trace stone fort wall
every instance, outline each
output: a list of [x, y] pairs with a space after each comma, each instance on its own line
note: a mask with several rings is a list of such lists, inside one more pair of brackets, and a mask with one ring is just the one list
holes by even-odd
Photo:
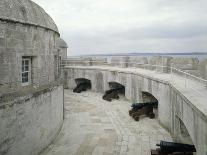
[[172, 134], [173, 138], [176, 142], [180, 142], [194, 144], [197, 150], [197, 155], [203, 155], [207, 153], [207, 117], [205, 111], [204, 114], [201, 108], [199, 111], [198, 107], [194, 106], [194, 103], [185, 96], [180, 89], [175, 86], [167, 81], [160, 79], [150, 75], [145, 75], [141, 73], [135, 73], [126, 69], [120, 70], [116, 68], [101, 68], [101, 66], [88, 67], [80, 66], [67, 66], [64, 68], [65, 76], [65, 84], [67, 88], [72, 89], [76, 87], [75, 79], [80, 78], [85, 78], [91, 80], [92, 86], [92, 91], [104, 93], [104, 91], [109, 90], [109, 82], [117, 82], [125, 86], [125, 97], [132, 102], [142, 102], [142, 92], [148, 92], [152, 94], [158, 101], [158, 119], [163, 126]]
[[48, 146], [56, 137], [60, 130], [62, 126], [63, 120], [63, 86], [58, 84], [54, 84], [37, 90], [27, 90], [12, 94], [8, 94], [2, 97], [0, 103], [0, 151], [0, 155], [36, 155]]
[[[179, 58], [180, 57], [160, 56], [154, 56], [150, 57], [150, 56], [146, 57], [140, 56], [112, 56], [114, 57], [109, 56], [109, 57], [105, 56], [95, 57], [97, 56], [89, 57], [69, 57], [69, 58], [62, 61], [62, 67], [67, 66], [72, 66], [77, 65], [85, 66], [83, 65], [91, 66], [100, 65], [105, 66], [109, 66], [130, 67], [135, 67], [148, 69], [152, 70], [156, 70], [158, 71], [167, 73], [170, 72], [170, 67], [173, 67], [179, 69], [196, 76], [207, 80], [207, 57], [206, 59], [204, 54], [204, 59], [200, 60], [197, 58], [189, 58], [185, 57]], [[167, 66], [163, 68], [158, 66]]]
[[[9, 155], [36, 155], [51, 143], [59, 132], [63, 122], [63, 112], [64, 96], [63, 85], [60, 79], [59, 70], [59, 63], [57, 41], [60, 35], [56, 25], [49, 15], [39, 6], [30, 0], [1, 0], [0, 3], [0, 154]], [[29, 82], [22, 82], [22, 74], [25, 67], [22, 61], [24, 59], [28, 59], [29, 63]]]
[[0, 20], [0, 79], [0, 86], [8, 86], [14, 88], [21, 87], [21, 75], [22, 67], [21, 69], [22, 61], [22, 57], [27, 57], [31, 58], [32, 62], [31, 69], [32, 73], [31, 85], [37, 86], [47, 84], [55, 80], [55, 73], [56, 75], [55, 67], [56, 61], [55, 63], [56, 45], [56, 41], [58, 34], [54, 32], [40, 27], [36, 27], [27, 25], [23, 25], [18, 23], [10, 23]]

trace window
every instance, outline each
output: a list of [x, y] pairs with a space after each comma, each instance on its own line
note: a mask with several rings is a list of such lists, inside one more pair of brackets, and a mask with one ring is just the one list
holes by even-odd
[[22, 58], [22, 85], [24, 86], [29, 85], [31, 80], [30, 81], [31, 77], [31, 59], [29, 58]]

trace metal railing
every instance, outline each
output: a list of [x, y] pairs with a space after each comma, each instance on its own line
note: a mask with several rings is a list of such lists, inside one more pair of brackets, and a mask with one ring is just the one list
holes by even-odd
[[127, 68], [136, 68], [154, 71], [158, 73], [165, 73], [170, 74], [171, 82], [175, 82], [179, 80], [178, 79], [182, 81], [181, 83], [184, 84], [185, 88], [189, 87], [193, 89], [193, 86], [196, 85], [196, 87], [203, 88], [207, 89], [207, 80], [201, 78], [196, 76], [177, 68], [169, 66], [158, 65], [148, 64], [139, 63], [131, 62], [123, 62], [119, 61], [115, 62], [111, 62], [96, 60], [63, 60], [62, 62], [62, 66], [71, 65], [82, 65], [87, 66], [85, 65], [92, 66], [96, 66], [94, 65], [103, 66], [109, 66]]

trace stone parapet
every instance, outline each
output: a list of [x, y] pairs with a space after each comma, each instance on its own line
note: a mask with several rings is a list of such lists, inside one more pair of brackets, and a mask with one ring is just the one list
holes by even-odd
[[172, 80], [170, 74], [164, 74], [151, 71], [143, 69], [134, 68], [130, 68], [98, 66], [68, 66], [64, 68], [65, 74], [66, 84], [69, 89], [72, 89], [76, 87], [75, 79], [80, 78], [84, 78], [90, 80], [92, 85], [92, 91], [102, 93], [109, 89], [109, 82], [117, 82], [125, 87], [125, 97], [133, 103], [138, 102], [142, 102], [143, 98], [142, 93], [147, 92], [153, 95], [158, 101], [158, 119], [161, 124], [171, 133], [173, 137], [175, 142], [180, 142], [192, 144], [196, 146], [197, 151], [197, 155], [202, 155], [206, 154], [207, 150], [207, 117], [206, 94], [206, 89], [197, 81], [187, 81], [191, 84], [187, 87], [185, 87], [185, 78], [178, 75], [174, 75]]
[[48, 86], [36, 89], [30, 89], [30, 91], [21, 92], [17, 92], [17, 95], [13, 94], [2, 95], [0, 106], [0, 143], [0, 154], [21, 155], [36, 155], [40, 153], [44, 149], [55, 139], [61, 128], [63, 123], [63, 97], [64, 93], [63, 86], [55, 83]]
[[64, 59], [61, 63], [61, 67], [68, 66], [76, 65], [81, 66], [81, 65], [86, 66], [99, 66], [97, 65], [104, 66], [114, 66], [126, 68], [131, 67], [144, 68], [142, 69], [154, 70], [158, 72], [169, 73], [171, 72], [171, 67], [181, 70], [198, 77], [205, 79], [207, 79], [207, 59], [201, 60], [197, 58], [178, 57], [166, 56], [145, 56], [147, 57], [139, 56], [111, 56], [89, 57], [85, 56], [87, 57], [69, 57], [68, 59]]

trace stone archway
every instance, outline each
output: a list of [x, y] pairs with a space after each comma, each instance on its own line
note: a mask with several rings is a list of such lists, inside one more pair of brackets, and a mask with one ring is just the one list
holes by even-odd
[[144, 91], [142, 91], [142, 99], [144, 103], [149, 103], [149, 102], [154, 104], [153, 109], [154, 115], [155, 113], [155, 118], [158, 118], [158, 102], [157, 98], [154, 97], [151, 93]]
[[79, 93], [83, 91], [85, 91], [89, 89], [91, 89], [92, 84], [91, 86], [91, 80], [84, 78], [76, 78], [75, 80], [76, 86], [73, 90], [73, 92]]
[[125, 86], [120, 83], [116, 82], [112, 81], [114, 82], [109, 82], [108, 85], [109, 83], [109, 88], [112, 89], [118, 89], [119, 91], [118, 90], [119, 95], [121, 95], [125, 96]]
[[111, 100], [116, 99], [125, 98], [125, 86], [117, 82], [110, 82], [108, 83], [109, 87], [109, 90], [106, 90], [102, 98], [107, 101], [113, 101]]
[[174, 138], [176, 142], [180, 142], [188, 144], [194, 145], [194, 144], [190, 135], [187, 128], [186, 127], [183, 121], [177, 116], [175, 118], [175, 129], [174, 129], [176, 133]]

